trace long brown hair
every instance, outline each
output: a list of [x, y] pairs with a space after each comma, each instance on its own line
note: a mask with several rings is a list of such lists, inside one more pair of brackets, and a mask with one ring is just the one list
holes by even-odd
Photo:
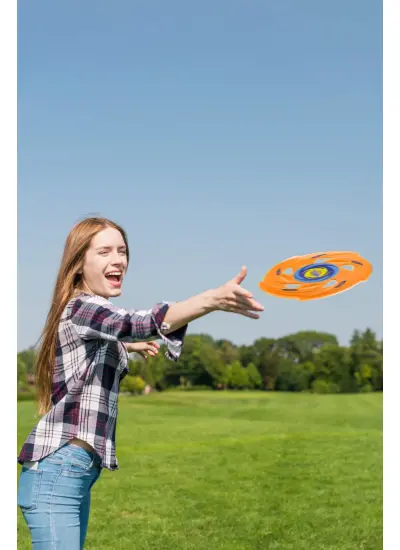
[[81, 289], [82, 277], [81, 273], [86, 252], [94, 236], [101, 231], [109, 227], [116, 229], [121, 233], [127, 248], [127, 259], [129, 263], [129, 252], [127, 236], [124, 230], [117, 224], [105, 218], [97, 217], [91, 217], [84, 220], [75, 225], [67, 237], [50, 307], [45, 325], [41, 338], [41, 342], [36, 361], [35, 376], [37, 391], [38, 411], [39, 415], [47, 414], [51, 407], [51, 401], [52, 383], [56, 353], [58, 328], [61, 316], [66, 306], [76, 291]]

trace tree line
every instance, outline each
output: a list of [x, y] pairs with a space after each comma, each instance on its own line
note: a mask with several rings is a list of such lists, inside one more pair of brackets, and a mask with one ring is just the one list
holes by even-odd
[[[165, 346], [161, 345], [158, 355], [145, 360], [137, 354], [130, 354], [129, 366], [130, 372], [121, 382], [121, 391], [133, 394], [139, 394], [150, 389], [161, 391], [176, 389], [188, 391], [196, 389], [223, 390], [231, 389], [236, 390], [283, 391], [325, 393], [352, 393], [383, 391], [383, 340], [377, 340], [374, 331], [367, 329], [363, 332], [355, 330], [347, 346], [340, 346], [335, 335], [316, 331], [302, 331], [276, 339], [263, 337], [255, 340], [251, 345], [236, 345], [227, 339], [215, 339], [206, 334], [187, 334], [181, 358], [176, 362], [169, 361], [165, 356]], [[18, 370], [18, 398], [31, 398], [34, 393], [34, 376], [35, 350], [31, 348], [17, 354]]]

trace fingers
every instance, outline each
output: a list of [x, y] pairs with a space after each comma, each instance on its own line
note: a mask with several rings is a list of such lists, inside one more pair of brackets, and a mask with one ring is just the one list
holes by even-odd
[[263, 311], [264, 307], [254, 299], [252, 293], [245, 289], [235, 284], [232, 289], [231, 296], [228, 296], [228, 299], [231, 303], [235, 301], [235, 305], [245, 306], [250, 309], [257, 311]]
[[235, 283], [232, 287], [232, 291], [235, 295], [250, 298], [254, 297], [253, 296], [253, 294], [251, 292], [244, 288], [236, 284]]
[[221, 307], [223, 309], [244, 315], [258, 320], [259, 316], [256, 312], [260, 312], [265, 309], [262, 305], [252, 298], [252, 293], [235, 284], [229, 290], [228, 295], [225, 299], [225, 306]]
[[260, 315], [247, 310], [240, 307], [234, 306], [233, 306], [229, 308], [228, 307], [227, 311], [245, 316], [246, 317], [254, 319], [259, 319]]
[[240, 273], [235, 276], [235, 277], [230, 281], [236, 284], [240, 285], [242, 281], [243, 281], [247, 274], [247, 270], [246, 266], [242, 266]]
[[[134, 346], [136, 347], [132, 350], [141, 356], [145, 359], [147, 359], [148, 355], [153, 356], [157, 355], [159, 350], [160, 346], [157, 342], [144, 342]], [[137, 349], [140, 345], [141, 349]]]
[[263, 311], [264, 307], [254, 299], [250, 299], [240, 296], [236, 296], [229, 301], [232, 306], [254, 311]]
[[152, 342], [147, 344], [149, 345], [147, 346], [145, 351], [146, 351], [148, 355], [152, 356], [152, 357], [158, 354], [158, 348], [160, 347], [159, 344], [157, 344]]
[[153, 342], [149, 342], [149, 345], [147, 351], [149, 355], [154, 356], [158, 354], [158, 351], [161, 345], [156, 342], [152, 341]]
[[245, 305], [241, 305], [237, 303], [230, 303], [225, 309], [225, 311], [238, 313], [258, 319], [261, 316], [255, 311], [260, 311]]
[[[254, 299], [252, 293], [246, 289], [242, 287], [236, 282], [230, 281], [232, 282], [227, 283], [218, 289], [219, 296], [218, 297], [219, 302], [217, 309], [224, 311], [231, 311], [251, 318], [258, 319], [259, 317], [256, 312], [264, 311], [264, 307]], [[246, 271], [246, 267], [243, 267], [241, 274], [245, 275]], [[239, 275], [236, 280], [236, 281], [240, 280]]]

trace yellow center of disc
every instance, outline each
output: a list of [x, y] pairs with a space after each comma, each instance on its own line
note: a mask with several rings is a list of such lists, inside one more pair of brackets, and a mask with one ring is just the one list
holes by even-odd
[[303, 276], [307, 279], [313, 279], [322, 277], [326, 275], [328, 271], [328, 269], [324, 267], [319, 267], [317, 268], [311, 268], [306, 271]]

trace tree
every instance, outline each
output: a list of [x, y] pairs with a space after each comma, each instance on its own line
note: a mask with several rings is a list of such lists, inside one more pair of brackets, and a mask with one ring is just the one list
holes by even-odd
[[355, 330], [351, 338], [349, 351], [350, 357], [351, 372], [354, 382], [354, 391], [383, 391], [383, 343], [377, 341], [375, 333], [368, 328], [362, 333]]
[[146, 366], [142, 365], [141, 367], [140, 374], [149, 385], [154, 388], [161, 390], [165, 389], [168, 385], [166, 379], [166, 372], [170, 362], [165, 355], [166, 351], [166, 345], [161, 345], [157, 355], [153, 357], [148, 357], [146, 362]]
[[377, 351], [378, 351], [379, 348], [375, 333], [371, 329], [367, 328], [361, 336], [361, 346], [362, 346], [364, 350]]
[[157, 372], [157, 366], [164, 362], [162, 358], [161, 362], [157, 361], [150, 365], [149, 358], [146, 360], [138, 355], [139, 358], [136, 360], [129, 360], [129, 374], [132, 376], [140, 376], [150, 387], [155, 388], [159, 378], [163, 378], [164, 374], [163, 369], [159, 369]]
[[329, 383], [333, 383], [337, 387], [339, 392], [351, 392], [354, 388], [354, 381], [351, 372], [351, 363], [348, 349], [344, 347], [332, 344], [325, 344], [314, 357], [314, 361], [315, 369], [313, 374], [314, 380], [323, 380]]
[[306, 391], [310, 386], [311, 378], [314, 371], [314, 366], [311, 362], [299, 363], [294, 363], [288, 359], [283, 359], [280, 364], [279, 373], [277, 377], [275, 390], [280, 391]]
[[18, 381], [22, 380], [26, 380], [27, 372], [27, 366], [21, 354], [17, 354], [17, 379]]
[[339, 345], [336, 336], [328, 333], [313, 331], [300, 331], [300, 332], [283, 337], [278, 340], [278, 344], [281, 350], [281, 355], [286, 358], [291, 360], [296, 363], [299, 363], [313, 360], [314, 354], [327, 344]]
[[240, 361], [234, 361], [230, 366], [230, 370], [229, 387], [236, 389], [243, 389], [249, 387], [249, 380], [248, 371], [241, 365]]
[[249, 363], [246, 368], [247, 370], [249, 383], [249, 387], [256, 389], [259, 389], [262, 385], [262, 379], [258, 370], [254, 364], [253, 363]]
[[224, 364], [227, 365], [232, 363], [235, 361], [240, 360], [240, 351], [238, 347], [234, 345], [231, 341], [224, 339], [220, 339], [215, 342], [216, 348]]
[[210, 376], [212, 381], [212, 386], [217, 387], [222, 387], [226, 388], [228, 386], [231, 374], [231, 365], [225, 364], [216, 350], [210, 351], [212, 350], [206, 350], [205, 358], [206, 364], [206, 369]]
[[[158, 354], [145, 360], [138, 354], [131, 354], [129, 362], [129, 378], [124, 384], [132, 383], [132, 377], [138, 377], [153, 388], [162, 390], [170, 386], [188, 385], [221, 388], [233, 387], [238, 388], [258, 388], [264, 390], [293, 391], [350, 392], [383, 391], [383, 340], [378, 341], [374, 332], [368, 328], [363, 331], [354, 331], [348, 347], [339, 345], [335, 336], [331, 334], [317, 331], [302, 331], [276, 339], [263, 337], [257, 339], [250, 345], [237, 346], [227, 339], [214, 340], [209, 334], [192, 334], [186, 336], [182, 353], [178, 361], [170, 361], [165, 355], [167, 346], [162, 343]], [[32, 347], [17, 354], [17, 369], [18, 387], [22, 389], [33, 383], [36, 355], [36, 349]]]
[[260, 338], [255, 341], [253, 345], [252, 361], [261, 375], [263, 390], [271, 390], [275, 389], [276, 378], [277, 378], [279, 371], [279, 365], [281, 361], [281, 357], [279, 353], [279, 347], [277, 343], [274, 339], [264, 338]]
[[31, 347], [26, 350], [22, 351], [17, 354], [17, 356], [22, 362], [25, 366], [25, 370], [27, 375], [33, 375], [35, 371], [35, 366], [36, 358], [37, 354], [34, 348], [35, 347]]
[[255, 364], [256, 357], [256, 353], [254, 347], [254, 345], [243, 345], [238, 348], [238, 352], [239, 356], [238, 359], [244, 367], [246, 367], [251, 363]]
[[168, 384], [179, 386], [179, 380], [182, 375], [193, 385], [213, 385], [213, 376], [211, 373], [214, 366], [218, 371], [219, 356], [212, 339], [206, 335], [187, 335], [185, 341], [185, 345], [182, 351], [182, 355], [177, 362], [167, 361], [165, 365], [165, 379]]

